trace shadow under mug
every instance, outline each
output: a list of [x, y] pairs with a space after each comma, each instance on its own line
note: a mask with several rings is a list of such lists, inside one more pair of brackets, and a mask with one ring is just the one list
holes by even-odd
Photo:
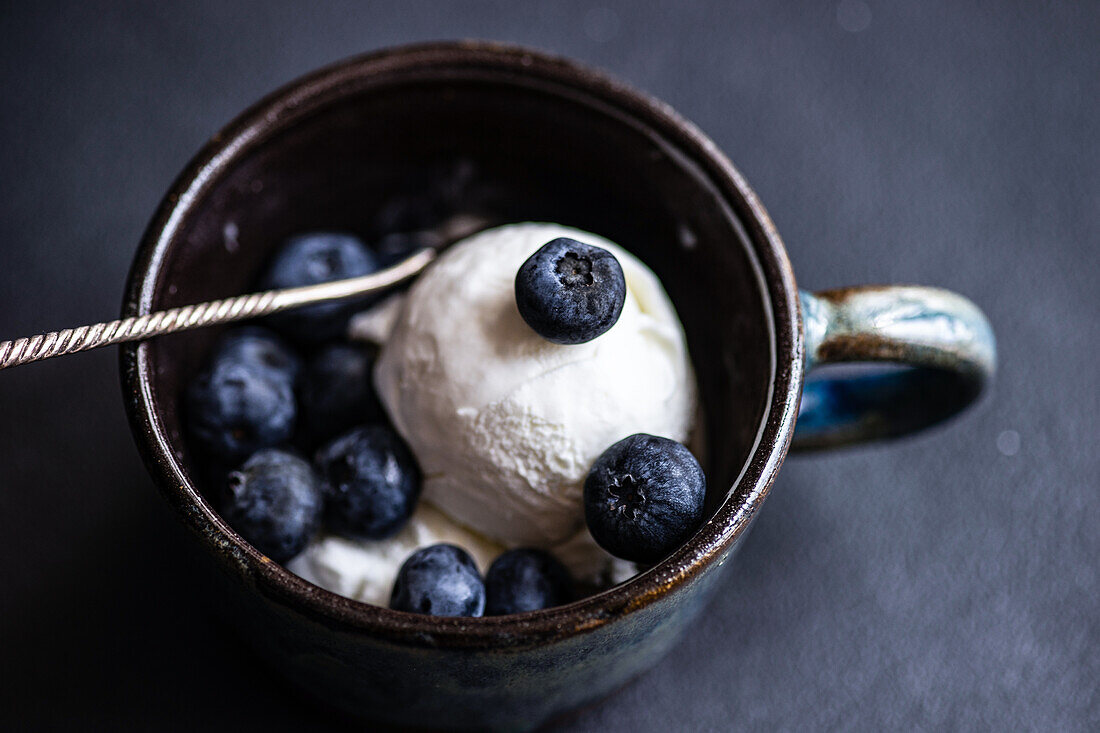
[[[123, 312], [128, 316], [248, 291], [276, 243], [301, 230], [340, 229], [375, 237], [380, 213], [395, 196], [412, 196], [440, 166], [465, 169], [472, 175], [461, 207], [493, 221], [554, 221], [599, 233], [633, 251], [659, 275], [683, 320], [705, 410], [704, 445], [709, 520], [672, 555], [628, 582], [565, 606], [514, 616], [472, 619], [421, 616], [357, 603], [309, 584], [263, 556], [225, 524], [208, 499], [213, 494], [182, 436], [180, 391], [200, 366], [217, 333], [198, 331], [122, 347], [123, 392], [136, 441], [157, 484], [212, 561], [210, 600], [236, 624], [241, 636], [310, 696], [351, 714], [404, 726], [523, 729], [607, 694], [655, 663], [699, 613], [765, 499], [789, 447], [816, 448], [905, 433], [941, 420], [973, 402], [994, 370], [994, 342], [988, 322], [968, 300], [944, 291], [917, 287], [876, 287], [799, 294], [780, 238], [754, 193], [712, 141], [662, 103], [586, 67], [521, 48], [483, 43], [445, 43], [393, 49], [345, 61], [298, 80], [257, 103], [212, 139], [174, 183], [146, 232], [129, 279]], [[880, 360], [905, 366], [882, 374], [853, 374], [804, 382], [804, 372], [820, 364]]]

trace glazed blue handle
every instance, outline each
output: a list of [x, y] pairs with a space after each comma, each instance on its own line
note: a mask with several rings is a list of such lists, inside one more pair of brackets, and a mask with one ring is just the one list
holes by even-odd
[[[980, 395], [995, 373], [996, 347], [991, 327], [983, 312], [968, 299], [943, 289], [912, 286], [870, 286], [801, 294], [807, 375], [791, 450], [819, 449], [902, 435], [933, 425], [961, 411]], [[854, 362], [889, 362], [902, 367], [885, 372], [832, 375], [818, 366]]]

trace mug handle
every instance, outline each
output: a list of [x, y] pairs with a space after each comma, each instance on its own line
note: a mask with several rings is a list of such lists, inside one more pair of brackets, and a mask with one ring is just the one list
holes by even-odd
[[965, 297], [939, 288], [900, 285], [845, 288], [814, 293], [800, 292], [805, 340], [805, 363], [807, 375], [822, 365], [858, 362], [891, 362], [902, 368], [885, 372], [811, 377], [806, 380], [791, 450], [811, 450], [898, 436], [928, 427], [961, 411], [979, 396], [995, 372], [996, 348], [992, 328], [982, 311]]

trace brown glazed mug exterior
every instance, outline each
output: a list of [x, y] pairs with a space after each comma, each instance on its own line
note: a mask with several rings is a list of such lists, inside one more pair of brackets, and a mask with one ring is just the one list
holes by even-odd
[[609, 693], [658, 660], [700, 612], [767, 495], [794, 436], [806, 367], [830, 361], [885, 360], [910, 363], [919, 368], [817, 382], [806, 410], [803, 446], [818, 447], [908, 431], [942, 419], [974, 399], [993, 370], [992, 335], [979, 311], [959, 296], [923, 288], [872, 288], [800, 296], [780, 238], [754, 193], [712, 141], [662, 103], [581, 65], [521, 48], [484, 43], [442, 43], [398, 48], [340, 62], [294, 82], [255, 104], [210, 141], [174, 183], [146, 232], [130, 274], [123, 311], [126, 316], [248, 291], [264, 260], [285, 236], [308, 229], [343, 229], [370, 236], [379, 210], [395, 192], [414, 195], [422, 173], [457, 161], [475, 172], [467, 209], [491, 221], [554, 221], [599, 233], [633, 251], [661, 277], [684, 323], [703, 405], [709, 519], [683, 547], [630, 581], [565, 606], [521, 615], [472, 619], [421, 616], [358, 603], [313, 586], [266, 558], [227, 526], [208, 499], [214, 485], [193, 461], [181, 429], [180, 391], [199, 367], [216, 333], [194, 332], [122, 347], [123, 394], [137, 444], [158, 487], [196, 537], [201, 556], [210, 560], [211, 602], [235, 624], [241, 636], [310, 696], [361, 718], [419, 727], [523, 729]]

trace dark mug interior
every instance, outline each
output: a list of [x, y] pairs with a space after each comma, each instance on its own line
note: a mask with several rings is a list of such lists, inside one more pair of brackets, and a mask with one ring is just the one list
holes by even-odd
[[[538, 716], [615, 688], [669, 646], [707, 593], [691, 581], [731, 552], [765, 496], [789, 444], [802, 382], [802, 342], [796, 289], [781, 243], [751, 190], [709, 140], [664, 105], [580, 66], [520, 49], [473, 44], [445, 44], [394, 50], [337, 64], [294, 83], [256, 104], [211, 141], [177, 180], [151, 224], [133, 266], [124, 311], [130, 315], [249, 292], [268, 258], [288, 236], [313, 230], [344, 230], [377, 242], [394, 199], [415, 197], [435, 172], [460, 170], [470, 178], [455, 206], [491, 222], [551, 221], [598, 233], [630, 250], [657, 273], [674, 303], [686, 331], [703, 407], [709, 522], [668, 559], [624, 584], [562, 607], [513, 617], [447, 619], [403, 614], [349, 601], [300, 581], [253, 550], [216, 516], [217, 487], [187, 443], [181, 397], [219, 333], [210, 329], [156, 339], [122, 350], [123, 387], [136, 439], [160, 488], [238, 587], [250, 586], [271, 603], [270, 617], [297, 640], [308, 617], [316, 635], [333, 623], [340, 641], [329, 643], [332, 655], [351, 654], [358, 639], [379, 638], [428, 649], [529, 649], [587, 635], [608, 653], [607, 669], [589, 660], [585, 672], [567, 643], [541, 662], [546, 678], [533, 679], [530, 694], [516, 692], [508, 704]], [[441, 704], [479, 714], [486, 702], [513, 693], [497, 688]], [[345, 708], [366, 694], [352, 671], [332, 675], [333, 686], [346, 679]], [[400, 674], [390, 671], [378, 678], [382, 696], [408, 687]], [[431, 720], [431, 702], [419, 711], [390, 711], [390, 720]], [[452, 657], [456, 676], [469, 673], [470, 656]], [[602, 630], [625, 618], [635, 618], [633, 632]], [[304, 640], [283, 650], [308, 649], [315, 642]], [[513, 670], [532, 668], [521, 654]], [[561, 682], [555, 697], [538, 692]]]

